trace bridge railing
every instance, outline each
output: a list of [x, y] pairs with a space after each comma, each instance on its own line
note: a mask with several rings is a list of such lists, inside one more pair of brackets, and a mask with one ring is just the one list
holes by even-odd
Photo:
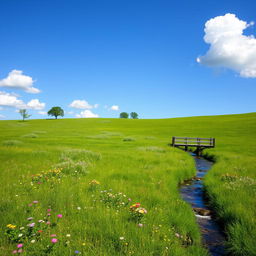
[[189, 146], [194, 147], [192, 146], [199, 147], [215, 147], [215, 138], [201, 138], [183, 137], [172, 137], [172, 146]]

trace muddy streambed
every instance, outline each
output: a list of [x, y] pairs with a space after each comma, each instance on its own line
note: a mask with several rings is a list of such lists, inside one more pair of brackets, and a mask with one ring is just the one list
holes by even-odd
[[225, 250], [224, 245], [225, 239], [224, 235], [219, 226], [213, 218], [211, 209], [208, 206], [204, 196], [203, 185], [203, 178], [207, 172], [211, 167], [213, 163], [203, 158], [199, 157], [192, 153], [189, 153], [194, 157], [197, 171], [196, 177], [192, 179], [181, 184], [180, 188], [180, 192], [183, 199], [191, 205], [195, 213], [198, 225], [199, 225], [202, 234], [203, 244], [208, 248], [210, 255], [216, 256], [225, 255]]

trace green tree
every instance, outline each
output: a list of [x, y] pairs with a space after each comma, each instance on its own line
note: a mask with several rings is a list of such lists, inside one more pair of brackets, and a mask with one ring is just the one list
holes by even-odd
[[138, 114], [135, 112], [131, 112], [130, 115], [131, 118], [134, 119], [138, 119]]
[[27, 117], [28, 119], [31, 115], [27, 113], [27, 110], [25, 109], [20, 109], [19, 112], [21, 115], [23, 119], [23, 122]]
[[130, 115], [126, 112], [121, 112], [120, 114], [120, 118], [128, 118], [129, 116]]
[[62, 116], [62, 117], [64, 116], [64, 112], [62, 108], [57, 106], [56, 107], [52, 107], [48, 112], [48, 115], [56, 117], [55, 118], [56, 120], [58, 116]]

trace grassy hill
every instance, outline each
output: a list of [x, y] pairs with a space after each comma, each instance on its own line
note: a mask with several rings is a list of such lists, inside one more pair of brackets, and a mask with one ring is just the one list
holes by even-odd
[[[181, 200], [177, 187], [182, 180], [192, 177], [195, 173], [193, 159], [182, 151], [168, 146], [172, 136], [216, 137], [216, 148], [206, 151], [207, 156], [215, 159], [216, 163], [207, 176], [205, 182], [208, 195], [228, 235], [229, 249], [235, 255], [255, 255], [256, 219], [256, 182], [255, 177], [256, 161], [256, 113], [248, 114], [150, 120], [100, 119], [76, 119], [16, 121], [0, 121], [0, 179], [1, 191], [0, 212], [1, 240], [0, 255], [8, 255], [14, 250], [18, 250], [17, 245], [22, 243], [23, 255], [30, 255], [115, 255], [207, 255], [206, 251], [201, 245], [200, 234], [191, 208]], [[142, 204], [130, 208], [135, 203]]]

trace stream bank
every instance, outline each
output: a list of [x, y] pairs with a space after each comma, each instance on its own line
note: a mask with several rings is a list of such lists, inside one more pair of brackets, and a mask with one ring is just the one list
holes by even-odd
[[223, 233], [215, 219], [214, 219], [212, 210], [210, 208], [204, 195], [203, 180], [204, 176], [211, 167], [213, 163], [201, 157], [197, 157], [195, 153], [190, 153], [194, 159], [197, 171], [196, 175], [193, 179], [183, 182], [180, 187], [180, 192], [183, 199], [184, 200], [191, 205], [195, 213], [196, 218], [202, 234], [202, 238], [204, 246], [208, 248], [210, 255], [215, 256], [220, 256], [225, 255], [225, 247], [224, 245], [225, 241], [225, 237]]

